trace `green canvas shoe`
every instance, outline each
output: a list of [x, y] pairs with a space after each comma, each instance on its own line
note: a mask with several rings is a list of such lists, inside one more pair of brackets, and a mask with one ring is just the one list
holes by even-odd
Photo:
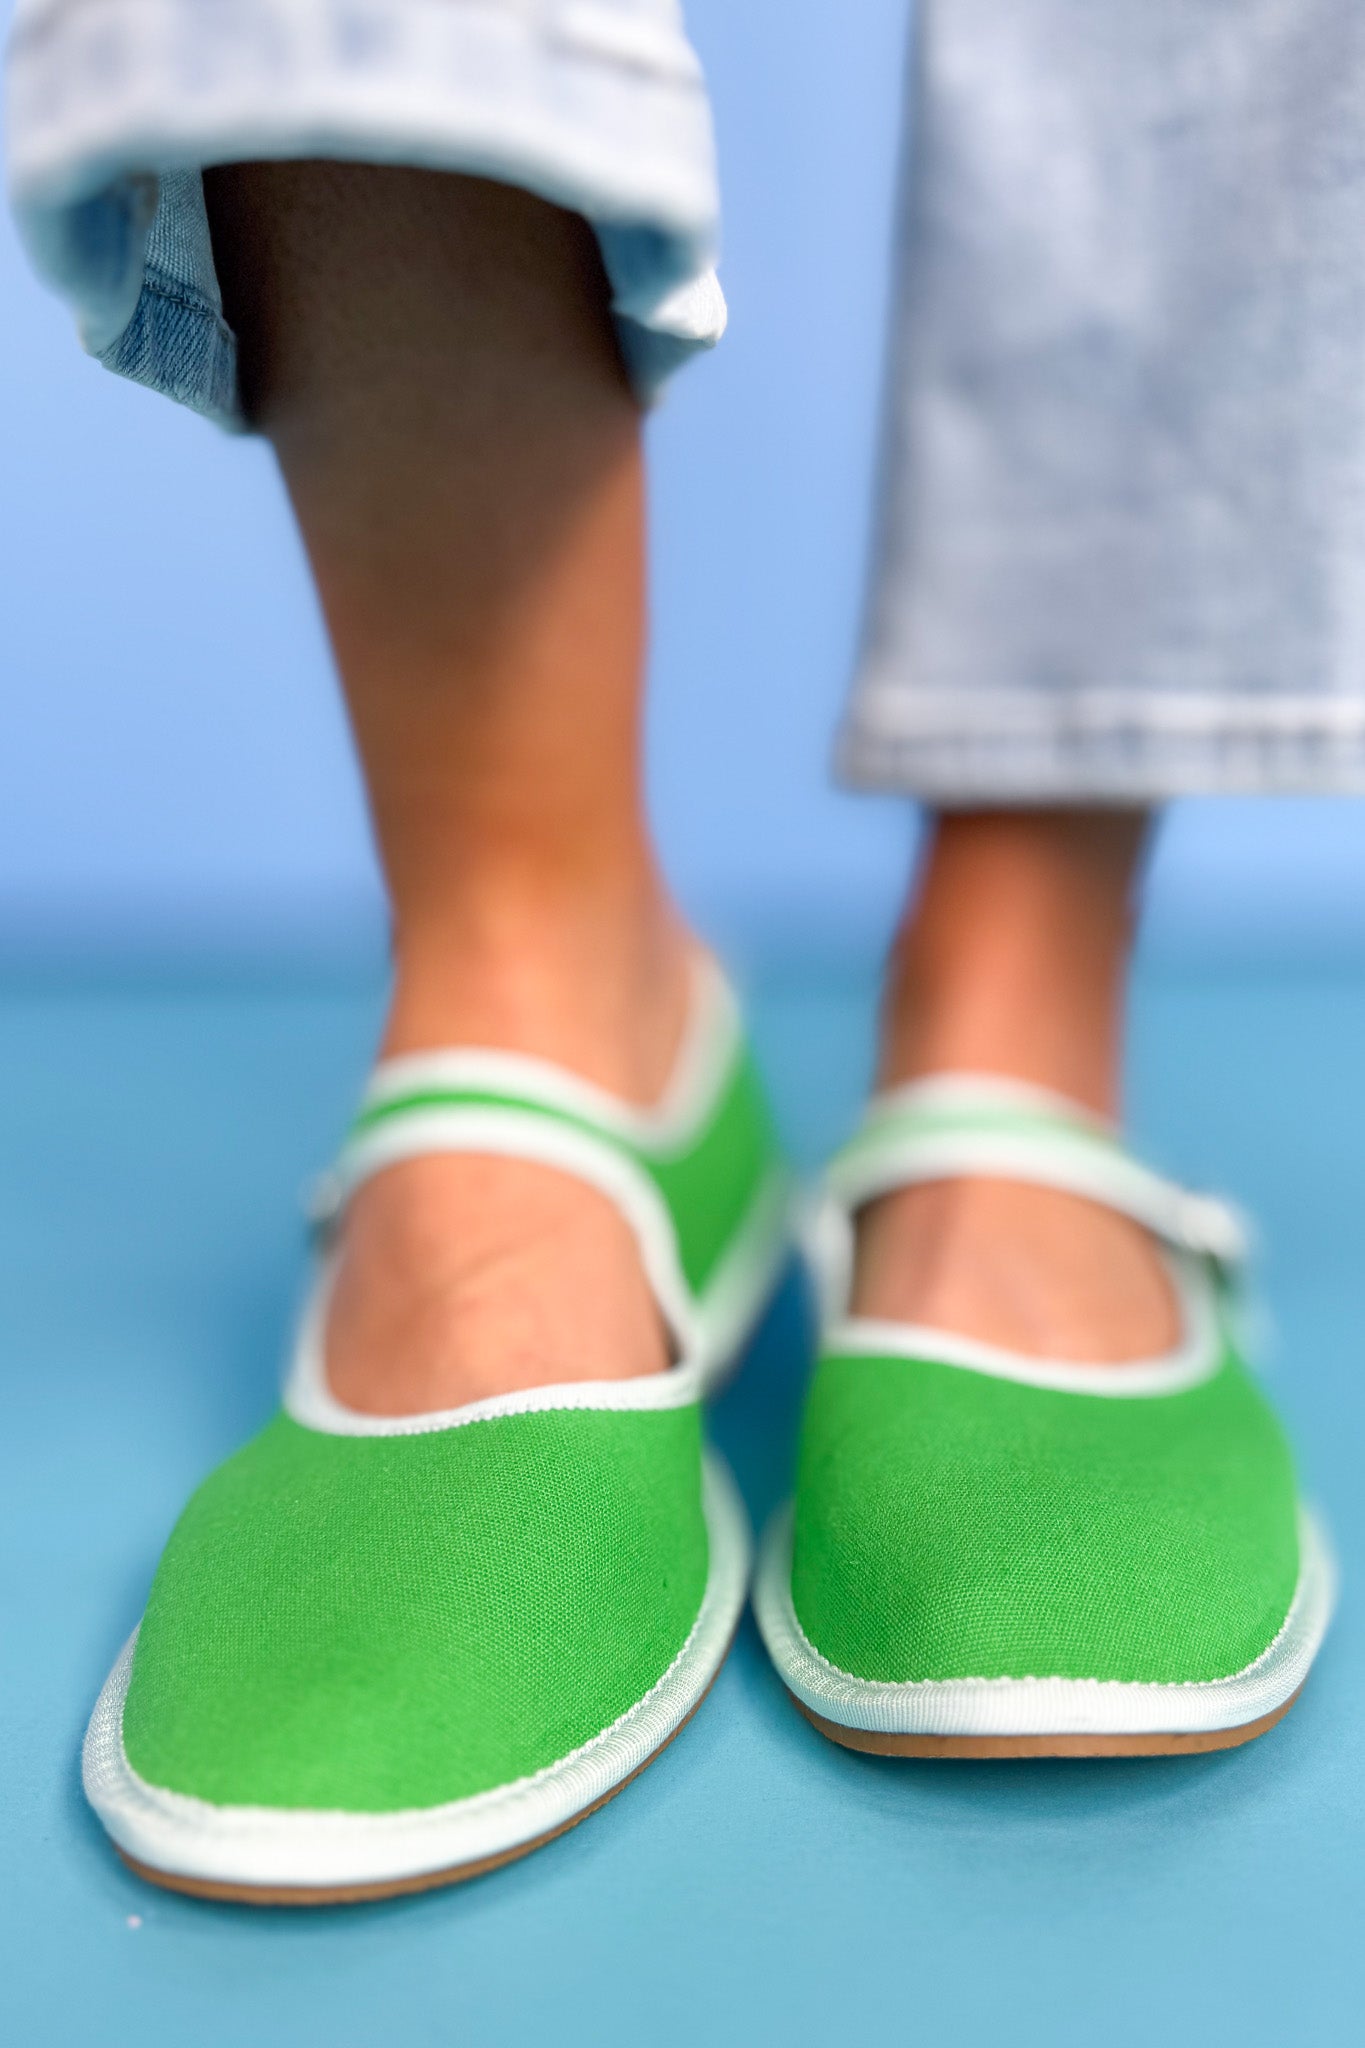
[[733, 1000], [714, 969], [700, 974], [689, 1038], [662, 1104], [644, 1115], [549, 1064], [496, 1052], [460, 1051], [394, 1060], [377, 1070], [332, 1182], [330, 1208], [387, 1164], [436, 1151], [512, 1155], [576, 1174], [612, 1199], [632, 1226], [680, 1361], [654, 1376], [537, 1388], [439, 1413], [381, 1418], [344, 1408], [329, 1392], [321, 1344], [329, 1275], [325, 1257], [276, 1419], [200, 1487], [171, 1534], [140, 1626], [105, 1685], [85, 1741], [86, 1794], [127, 1861], [154, 1881], [180, 1890], [263, 1903], [308, 1903], [380, 1896], [463, 1878], [527, 1852], [599, 1806], [656, 1754], [698, 1705], [724, 1659], [746, 1592], [749, 1532], [731, 1480], [703, 1443], [701, 1399], [743, 1348], [787, 1255], [788, 1181]]
[[1109, 1127], [1045, 1092], [987, 1078], [944, 1076], [883, 1095], [831, 1172], [831, 1220], [845, 1303], [852, 1214], [862, 1203], [909, 1183], [974, 1174], [1029, 1182], [1082, 1194], [1140, 1221], [1160, 1243], [1182, 1311], [1183, 1338], [1169, 1356], [1101, 1367], [1025, 1357], [940, 1331], [851, 1318], [836, 1308], [804, 1416], [795, 1505], [772, 1524], [761, 1557], [754, 1603], [771, 1658], [798, 1705], [826, 1735], [853, 1748], [915, 1757], [1158, 1754], [1232, 1747], [1269, 1728], [1295, 1699], [1327, 1627], [1335, 1591], [1325, 1538], [1300, 1503], [1285, 1435], [1239, 1354], [1232, 1275], [1241, 1255], [1238, 1221], [1221, 1205], [1170, 1186], [1127, 1154]]

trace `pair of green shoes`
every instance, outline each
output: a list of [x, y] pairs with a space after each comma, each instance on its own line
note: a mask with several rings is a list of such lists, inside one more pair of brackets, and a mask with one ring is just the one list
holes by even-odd
[[[329, 1391], [320, 1342], [330, 1275], [325, 1257], [277, 1418], [199, 1488], [170, 1538], [141, 1625], [105, 1685], [85, 1742], [86, 1792], [125, 1859], [155, 1882], [211, 1896], [290, 1904], [373, 1897], [467, 1877], [527, 1852], [601, 1805], [662, 1748], [702, 1700], [726, 1654], [750, 1585], [749, 1527], [730, 1478], [704, 1441], [702, 1400], [743, 1349], [790, 1251], [791, 1187], [732, 996], [713, 970], [700, 974], [688, 1040], [663, 1101], [646, 1115], [546, 1063], [494, 1052], [458, 1051], [390, 1061], [376, 1073], [332, 1181], [332, 1207], [390, 1163], [437, 1151], [513, 1155], [578, 1175], [613, 1200], [632, 1227], [678, 1357], [662, 1375], [538, 1388], [438, 1413], [382, 1418], [345, 1409]], [[1324, 1542], [1300, 1506], [1285, 1438], [1238, 1354], [1229, 1307], [1238, 1233], [1225, 1209], [1171, 1187], [1128, 1156], [1105, 1127], [1059, 1099], [1001, 1081], [948, 1075], [883, 1095], [831, 1172], [819, 1233], [829, 1303], [823, 1349], [807, 1402], [794, 1504], [769, 1530], [756, 1573], [755, 1610], [771, 1658], [797, 1704], [825, 1734], [852, 1747], [907, 1755], [1111, 1754], [1209, 1749], [1247, 1740], [1284, 1713], [1303, 1681], [1329, 1619], [1334, 1579]], [[893, 1187], [970, 1173], [1072, 1190], [1136, 1218], [1160, 1240], [1184, 1314], [1182, 1342], [1165, 1358], [1102, 1370], [1014, 1355], [943, 1332], [848, 1318], [839, 1299], [854, 1210]]]

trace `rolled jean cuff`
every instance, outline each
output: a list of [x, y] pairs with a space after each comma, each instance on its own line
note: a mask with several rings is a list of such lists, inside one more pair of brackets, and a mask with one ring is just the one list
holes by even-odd
[[1016, 689], [946, 690], [906, 686], [864, 675], [836, 741], [836, 773], [849, 787], [908, 795], [940, 809], [1082, 804], [1147, 807], [1181, 795], [1365, 793], [1365, 700], [1311, 696], [1156, 695], [1145, 691], [1030, 692]]
[[550, 0], [532, 10], [513, 0], [17, 0], [6, 78], [8, 173], [17, 221], [36, 268], [72, 303], [86, 349], [112, 368], [230, 426], [241, 424], [233, 335], [224, 321], [201, 187], [204, 167], [249, 159], [328, 158], [459, 171], [517, 185], [585, 216], [598, 234], [623, 354], [640, 396], [650, 398], [683, 360], [716, 342], [725, 325], [725, 304], [713, 271], [719, 208], [710, 109], [700, 66], [684, 35], [676, 0]]

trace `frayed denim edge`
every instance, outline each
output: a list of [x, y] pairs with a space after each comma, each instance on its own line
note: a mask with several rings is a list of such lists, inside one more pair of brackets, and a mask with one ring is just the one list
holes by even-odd
[[234, 432], [247, 431], [238, 393], [236, 340], [216, 307], [149, 263], [133, 318], [115, 342], [97, 353], [97, 360], [115, 373], [156, 390]]

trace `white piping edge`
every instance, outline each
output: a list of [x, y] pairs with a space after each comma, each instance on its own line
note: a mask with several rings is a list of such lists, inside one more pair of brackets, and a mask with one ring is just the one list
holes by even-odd
[[[1074, 1193], [1125, 1213], [1178, 1248], [1198, 1252], [1231, 1265], [1245, 1261], [1252, 1236], [1246, 1217], [1226, 1199], [1180, 1187], [1125, 1151], [1118, 1126], [1079, 1103], [1046, 1088], [1001, 1075], [948, 1070], [881, 1091], [869, 1100], [859, 1127], [833, 1161], [826, 1176], [829, 1193], [850, 1211], [898, 1187], [966, 1175], [1005, 1177]], [[958, 1128], [905, 1130], [903, 1118], [995, 1117], [1025, 1115], [1052, 1121], [1053, 1129]]]
[[697, 955], [692, 966], [689, 1014], [672, 1072], [656, 1105], [642, 1109], [549, 1061], [532, 1056], [475, 1047], [398, 1056], [378, 1064], [361, 1099], [361, 1114], [406, 1094], [431, 1089], [487, 1091], [523, 1095], [550, 1108], [591, 1121], [625, 1141], [664, 1157], [685, 1146], [712, 1110], [737, 1053], [742, 1035], [738, 1003], [719, 965], [708, 955]]
[[808, 1641], [795, 1614], [791, 1592], [792, 1512], [789, 1505], [773, 1517], [762, 1544], [753, 1596], [757, 1622], [772, 1661], [787, 1688], [820, 1716], [849, 1728], [885, 1734], [961, 1736], [1019, 1736], [1069, 1734], [1195, 1733], [1237, 1727], [1256, 1720], [1285, 1703], [1304, 1681], [1330, 1622], [1336, 1595], [1337, 1569], [1324, 1529], [1305, 1508], [1300, 1515], [1300, 1577], [1286, 1619], [1274, 1639], [1253, 1662], [1226, 1677], [1176, 1684], [1052, 1677], [980, 1678], [887, 1682], [866, 1680], [835, 1667]]
[[831, 1194], [852, 1211], [889, 1192], [915, 1184], [972, 1176], [1015, 1180], [1080, 1196], [1123, 1213], [1175, 1247], [1195, 1251], [1233, 1265], [1247, 1256], [1250, 1232], [1244, 1217], [1222, 1198], [1182, 1189], [1131, 1157], [1083, 1135], [1036, 1136], [1028, 1133], [966, 1130], [917, 1134], [873, 1127], [858, 1136], [830, 1165], [827, 1177]]
[[621, 1784], [665, 1743], [700, 1700], [722, 1663], [744, 1603], [750, 1560], [750, 1539], [745, 1511], [724, 1462], [708, 1451], [703, 1468], [703, 1496], [710, 1555], [706, 1593], [688, 1640], [654, 1686], [619, 1719], [574, 1751], [527, 1778], [445, 1805], [385, 1814], [220, 1806], [150, 1785], [130, 1767], [122, 1741], [122, 1719], [136, 1635], [126, 1645], [103, 1688], [85, 1738], [82, 1773], [86, 1795], [114, 1841], [130, 1856], [168, 1874], [214, 1882], [267, 1886], [338, 1886], [384, 1882], [449, 1870], [515, 1849], [565, 1825]]

